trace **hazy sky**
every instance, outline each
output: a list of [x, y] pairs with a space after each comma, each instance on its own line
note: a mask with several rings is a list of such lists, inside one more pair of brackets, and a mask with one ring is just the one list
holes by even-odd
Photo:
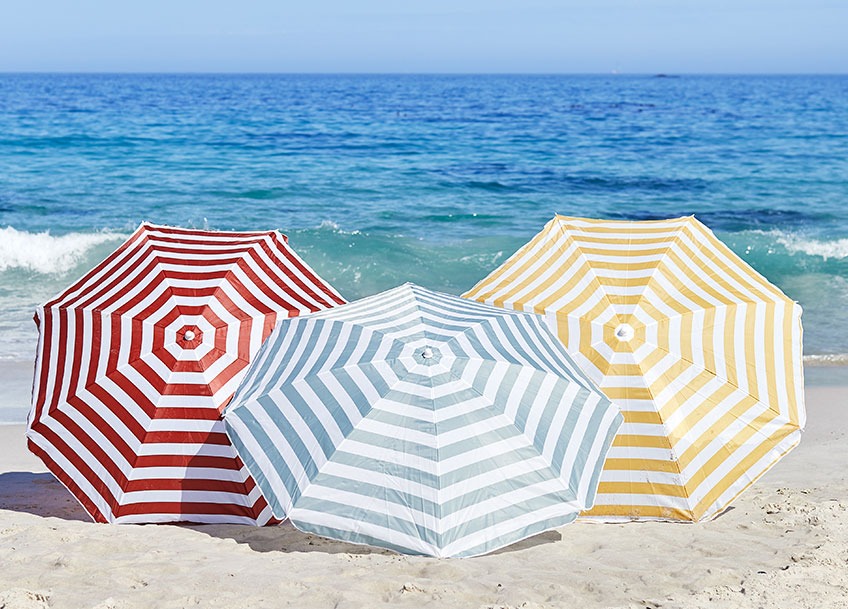
[[848, 0], [581, 0], [347, 0], [0, 0], [0, 71], [158, 71], [374, 72], [639, 72], [846, 73], [848, 66]]

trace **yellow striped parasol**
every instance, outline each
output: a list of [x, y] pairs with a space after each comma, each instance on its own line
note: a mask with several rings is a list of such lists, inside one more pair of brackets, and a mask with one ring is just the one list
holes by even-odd
[[606, 520], [653, 519], [700, 521], [717, 516], [738, 495], [799, 442], [804, 423], [801, 308], [736, 255], [694, 217], [655, 221], [609, 221], [556, 216], [540, 233], [464, 296], [496, 306], [541, 314], [594, 382], [622, 409], [625, 421], [607, 458], [594, 508], [584, 514]]

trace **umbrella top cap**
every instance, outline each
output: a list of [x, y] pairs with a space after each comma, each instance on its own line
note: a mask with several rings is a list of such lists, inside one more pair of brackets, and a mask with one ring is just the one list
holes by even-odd
[[614, 333], [617, 339], [621, 341], [627, 342], [634, 338], [635, 334], [635, 330], [631, 325], [626, 323], [622, 323], [615, 328]]
[[191, 330], [186, 330], [183, 335], [184, 340], [189, 341], [193, 341], [196, 336], [195, 332]]
[[413, 356], [417, 363], [425, 365], [433, 365], [437, 363], [441, 360], [442, 354], [438, 348], [432, 346], [426, 345], [415, 350]]

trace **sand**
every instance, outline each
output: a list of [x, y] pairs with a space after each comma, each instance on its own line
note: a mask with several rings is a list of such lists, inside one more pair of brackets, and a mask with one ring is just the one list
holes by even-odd
[[263, 529], [239, 526], [101, 525], [90, 523], [82, 509], [25, 448], [23, 426], [0, 426], [0, 608], [111, 608], [256, 607], [341, 608], [365, 607], [576, 608], [801, 608], [848, 607], [848, 387], [818, 386], [807, 390], [809, 424], [801, 444], [715, 521], [703, 524], [637, 523], [614, 525], [578, 523], [530, 539], [491, 555], [473, 559], [447, 560], [403, 556], [321, 539], [284, 526]]

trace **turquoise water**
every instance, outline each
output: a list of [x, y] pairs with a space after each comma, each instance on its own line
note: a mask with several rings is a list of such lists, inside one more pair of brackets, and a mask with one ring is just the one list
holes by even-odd
[[533, 235], [554, 213], [635, 219], [695, 214], [744, 258], [805, 307], [806, 353], [811, 356], [848, 354], [848, 77], [588, 76], [0, 75], [0, 360], [30, 360], [36, 343], [31, 309], [70, 282], [114, 248], [141, 221], [220, 229], [281, 229], [310, 264], [351, 300], [408, 281], [456, 294], [470, 287]]

